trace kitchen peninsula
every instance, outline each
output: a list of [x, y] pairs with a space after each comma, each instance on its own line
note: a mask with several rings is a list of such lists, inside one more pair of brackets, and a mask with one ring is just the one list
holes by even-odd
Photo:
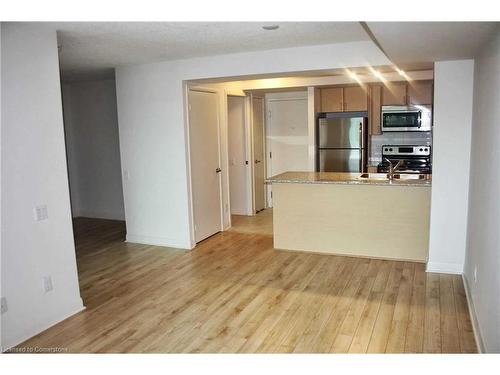
[[267, 182], [273, 184], [273, 208], [274, 248], [281, 249], [354, 256], [426, 262], [428, 256], [431, 186], [431, 175], [397, 175], [390, 181], [385, 174], [337, 173], [330, 172], [288, 172], [269, 178]]

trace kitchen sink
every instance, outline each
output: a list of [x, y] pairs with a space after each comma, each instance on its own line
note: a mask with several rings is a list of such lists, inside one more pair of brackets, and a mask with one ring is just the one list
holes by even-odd
[[[426, 180], [430, 179], [430, 175], [424, 174], [394, 174], [394, 179], [397, 180]], [[360, 174], [359, 179], [363, 180], [367, 180], [384, 181], [389, 180], [386, 173], [364, 173]]]
[[359, 179], [368, 180], [388, 180], [387, 175], [386, 173], [362, 173], [359, 177]]
[[429, 179], [429, 175], [425, 174], [395, 174], [394, 177], [394, 179], [406, 180], [425, 180]]

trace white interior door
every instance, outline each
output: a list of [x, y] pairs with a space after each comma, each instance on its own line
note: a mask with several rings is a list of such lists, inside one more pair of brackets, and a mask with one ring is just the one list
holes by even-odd
[[228, 96], [227, 100], [228, 106], [228, 130], [229, 174], [230, 198], [230, 204], [231, 214], [240, 215], [247, 215], [248, 211], [247, 204], [247, 172], [245, 124], [245, 98], [236, 96]]
[[253, 136], [254, 176], [254, 188], [255, 210], [257, 212], [264, 209], [266, 205], [265, 169], [264, 132], [264, 100], [255, 96], [252, 100], [252, 120], [253, 128], [252, 132]]
[[[267, 159], [267, 176], [269, 177], [289, 171], [309, 171], [309, 149], [308, 126], [308, 107], [307, 98], [285, 98], [279, 99], [268, 100], [267, 142], [268, 146]], [[267, 190], [268, 194], [268, 205], [272, 207], [272, 188], [270, 185]]]
[[216, 93], [189, 90], [188, 96], [189, 104], [189, 130], [192, 196], [195, 235], [195, 241], [198, 242], [222, 230], [221, 199], [221, 185], [219, 135], [218, 106]]

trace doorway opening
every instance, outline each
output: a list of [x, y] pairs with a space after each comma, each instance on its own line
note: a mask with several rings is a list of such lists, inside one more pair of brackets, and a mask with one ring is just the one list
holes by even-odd
[[[125, 240], [126, 230], [118, 126], [115, 82], [114, 78], [88, 81], [61, 81], [65, 139], [73, 225], [73, 231], [78, 265], [84, 262], [98, 252], [112, 251], [111, 244]], [[85, 286], [80, 276], [81, 288]], [[82, 289], [82, 296], [86, 296]]]

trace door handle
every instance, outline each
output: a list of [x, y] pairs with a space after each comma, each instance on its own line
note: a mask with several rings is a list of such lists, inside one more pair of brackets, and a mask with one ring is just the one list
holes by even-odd
[[256, 159], [255, 162], [255, 164], [262, 162], [261, 161]]
[[216, 173], [220, 173], [221, 172], [221, 168], [216, 168], [215, 172], [216, 170]]

